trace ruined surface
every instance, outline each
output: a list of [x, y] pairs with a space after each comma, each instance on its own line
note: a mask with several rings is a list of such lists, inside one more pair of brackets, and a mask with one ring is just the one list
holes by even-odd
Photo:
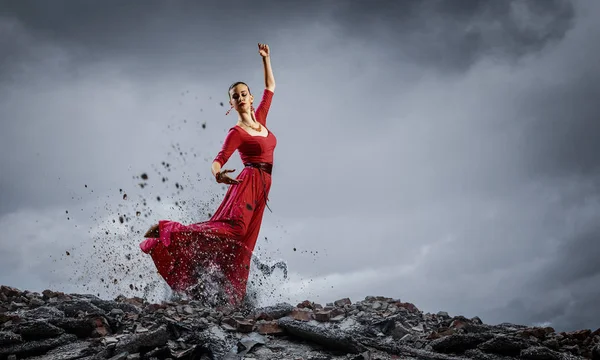
[[416, 359], [427, 360], [476, 359], [487, 360], [510, 359], [600, 359], [600, 329], [593, 331], [588, 329], [567, 333], [558, 333], [550, 327], [528, 327], [514, 324], [486, 325], [477, 317], [470, 319], [441, 312], [435, 314], [423, 313], [415, 305], [391, 298], [369, 297], [355, 303], [346, 298], [324, 306], [307, 301], [295, 305], [281, 304], [259, 309], [208, 308], [195, 301], [185, 300], [152, 304], [137, 298], [119, 297], [111, 302], [91, 295], [67, 294], [46, 290], [42, 294], [0, 286], [0, 359], [55, 359], [60, 360], [83, 359], [291, 359], [334, 360]]

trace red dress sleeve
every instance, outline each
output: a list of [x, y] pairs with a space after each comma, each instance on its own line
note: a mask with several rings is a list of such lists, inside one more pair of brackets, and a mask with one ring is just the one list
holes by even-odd
[[267, 117], [271, 104], [272, 98], [274, 94], [273, 92], [267, 89], [264, 89], [263, 96], [255, 112], [256, 119], [261, 125], [266, 126], [266, 121]]
[[213, 162], [218, 162], [222, 167], [228, 161], [230, 157], [233, 153], [241, 145], [242, 141], [240, 134], [235, 128], [231, 128], [228, 133], [225, 139], [220, 151], [215, 158]]

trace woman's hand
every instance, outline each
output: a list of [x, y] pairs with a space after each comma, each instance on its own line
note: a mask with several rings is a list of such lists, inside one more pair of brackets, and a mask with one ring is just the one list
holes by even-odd
[[236, 185], [240, 183], [242, 181], [234, 179], [233, 179], [227, 175], [227, 173], [231, 173], [235, 171], [235, 169], [231, 170], [224, 169], [219, 172], [218, 172], [215, 178], [218, 183], [222, 183], [232, 185]]
[[268, 45], [266, 44], [264, 44], [258, 43], [259, 53], [263, 58], [269, 57], [270, 55], [270, 50]]

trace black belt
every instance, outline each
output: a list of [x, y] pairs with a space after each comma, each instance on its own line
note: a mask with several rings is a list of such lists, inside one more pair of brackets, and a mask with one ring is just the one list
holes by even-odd
[[272, 212], [268, 204], [268, 198], [266, 188], [266, 183], [263, 176], [263, 171], [269, 174], [270, 176], [272, 173], [272, 166], [274, 166], [270, 163], [245, 163], [244, 166], [247, 167], [252, 167], [261, 170], [261, 179], [263, 183], [263, 190], [265, 197], [265, 203], [270, 212]]
[[252, 167], [257, 168], [266, 172], [270, 175], [271, 175], [273, 165], [270, 163], [245, 163], [244, 166], [248, 167]]

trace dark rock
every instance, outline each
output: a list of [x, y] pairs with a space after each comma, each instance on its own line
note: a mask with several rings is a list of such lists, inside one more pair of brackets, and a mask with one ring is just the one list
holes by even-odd
[[254, 310], [253, 315], [256, 320], [276, 320], [288, 315], [294, 310], [293, 306], [287, 303], [279, 303], [279, 304], [258, 309]]
[[20, 295], [20, 291], [18, 289], [11, 287], [2, 285], [1, 287], [0, 285], [0, 294], [4, 295], [7, 299], [9, 299], [17, 296]]
[[341, 299], [334, 301], [334, 305], [337, 307], [343, 307], [346, 305], [351, 305], [352, 303], [350, 299], [348, 298], [344, 298], [342, 299]]
[[[115, 355], [108, 360], [126, 360], [129, 354], [128, 352], [122, 352]], [[156, 353], [152, 353], [148, 354], [148, 358], [152, 358], [154, 356], [158, 355], [157, 351]]]
[[483, 325], [483, 321], [477, 316], [474, 316], [476, 317], [471, 318], [471, 322], [476, 325]]
[[38, 297], [30, 299], [29, 303], [29, 307], [32, 308], [40, 307], [45, 305], [45, 302], [40, 298], [36, 298]]
[[329, 310], [319, 310], [314, 313], [315, 320], [322, 322], [326, 322], [330, 320], [331, 318], [331, 311]]
[[383, 351], [388, 354], [391, 354], [399, 356], [404, 359], [440, 360], [464, 360], [464, 358], [438, 353], [423, 349], [417, 349], [410, 346], [403, 345], [399, 345], [393, 342], [383, 342], [368, 338], [360, 337], [357, 340], [364, 346], [366, 346]]
[[[467, 323], [461, 329], [457, 329], [464, 333], [479, 334], [485, 333], [494, 332], [493, 328], [491, 326], [483, 324]], [[458, 330], [456, 329], [451, 329], [454, 330]]]
[[597, 343], [593, 348], [591, 352], [591, 356], [593, 360], [600, 360], [600, 343]]
[[366, 350], [361, 344], [357, 342], [349, 335], [341, 331], [316, 326], [307, 322], [299, 321], [285, 316], [278, 321], [280, 327], [284, 329], [288, 333], [292, 335], [324, 346], [329, 349], [343, 351], [350, 353], [357, 354]]
[[130, 303], [105, 300], [96, 298], [89, 301], [95, 306], [103, 310], [104, 312], [109, 313], [114, 309], [118, 309], [126, 313], [131, 313], [138, 314], [142, 311], [140, 308]]
[[57, 292], [47, 289], [42, 292], [43, 298], [44, 300], [48, 301], [53, 299], [62, 300], [66, 300], [71, 298], [67, 295], [61, 292]]
[[255, 336], [248, 336], [240, 340], [237, 344], [237, 356], [241, 356], [245, 355], [253, 350], [255, 346], [265, 345], [266, 342], [263, 336], [252, 334]]
[[397, 306], [403, 309], [404, 309], [410, 313], [419, 313], [419, 310], [414, 304], [406, 302], [407, 303], [401, 302], [397, 302], [396, 305]]
[[126, 313], [122, 310], [117, 308], [114, 308], [109, 311], [102, 309], [108, 312], [110, 316], [115, 317], [123, 316]]
[[572, 344], [574, 345], [566, 345], [562, 347], [563, 351], [569, 352], [570, 353], [574, 355], [579, 355], [581, 351], [580, 352], [580, 347], [576, 344]]
[[224, 359], [227, 353], [229, 352], [233, 345], [228, 339], [227, 335], [223, 331], [220, 327], [216, 326], [211, 326], [206, 329], [200, 332], [195, 334], [190, 340], [198, 344], [202, 344], [213, 359]]
[[391, 335], [394, 339], [398, 340], [402, 339], [406, 335], [410, 334], [410, 330], [405, 327], [401, 324], [396, 322], [394, 322], [394, 327], [391, 331]]
[[308, 300], [306, 300], [300, 303], [295, 307], [300, 308], [306, 308], [311, 310], [315, 309], [315, 304], [312, 302]]
[[432, 341], [429, 345], [435, 351], [443, 353], [454, 353], [458, 354], [463, 353], [467, 350], [476, 348], [479, 345], [491, 339], [493, 335], [475, 334], [455, 334], [449, 336], [443, 337]]
[[111, 331], [110, 326], [107, 321], [105, 317], [101, 316], [91, 317], [91, 324], [93, 328], [91, 336], [92, 338], [99, 337], [103, 337], [111, 334]]
[[536, 346], [525, 349], [521, 351], [520, 356], [522, 359], [535, 360], [559, 360], [562, 358], [560, 353], [557, 352], [542, 346]]
[[469, 359], [478, 360], [510, 360], [515, 358], [513, 357], [509, 357], [495, 354], [487, 353], [484, 352], [478, 349], [470, 349], [466, 351], [465, 350], [464, 357], [465, 357]]
[[43, 306], [24, 312], [23, 317], [34, 320], [45, 319], [64, 318], [66, 313], [54, 307], [47, 306]]
[[366, 351], [362, 353], [357, 355], [357, 356], [351, 358], [351, 360], [372, 360], [372, 357], [370, 352], [368, 351]]
[[522, 350], [527, 348], [529, 346], [526, 342], [521, 339], [502, 335], [498, 336], [495, 336], [491, 339], [483, 343], [478, 346], [479, 349], [485, 352], [508, 356], [518, 356]]
[[19, 324], [18, 331], [24, 339], [32, 339], [37, 340], [45, 338], [56, 337], [63, 334], [66, 331], [62, 329], [49, 323], [45, 320], [40, 320], [36, 321]]
[[21, 335], [13, 333], [14, 332], [8, 331], [0, 331], [0, 346], [2, 346], [14, 344], [22, 342], [22, 338]]
[[2, 325], [5, 323], [14, 319], [18, 319], [19, 317], [16, 315], [11, 315], [6, 313], [7, 310], [3, 311], [2, 311], [0, 307], [0, 325]]
[[[91, 337], [95, 330], [98, 322], [98, 317], [93, 315], [80, 318], [57, 318], [49, 320], [50, 323], [55, 326], [64, 329], [67, 333], [74, 334], [80, 338], [84, 338]], [[99, 321], [102, 323], [102, 320]]]
[[564, 336], [575, 340], [581, 342], [585, 340], [591, 335], [592, 331], [589, 329], [583, 329], [581, 330], [563, 333]]
[[[384, 319], [379, 319], [372, 322], [371, 326], [377, 329], [377, 331], [385, 335], [390, 335], [396, 328], [396, 323], [394, 318], [386, 318]], [[403, 325], [399, 325], [400, 330], [397, 336], [403, 334], [397, 338], [400, 338], [409, 332], [401, 326]]]
[[64, 334], [59, 337], [43, 340], [32, 341], [0, 348], [0, 358], [13, 354], [21, 358], [27, 356], [40, 355], [60, 346], [77, 340], [76, 336], [69, 334]]
[[558, 350], [560, 347], [560, 345], [557, 339], [556, 338], [553, 338], [542, 341], [542, 345], [554, 350]]
[[534, 338], [543, 341], [546, 337], [548, 333], [546, 329], [544, 328], [536, 327], [538, 328], [525, 329], [520, 332], [521, 336], [525, 339], [529, 339]]
[[57, 303], [55, 307], [60, 310], [63, 311], [66, 316], [71, 317], [75, 317], [80, 314], [89, 315], [107, 315], [104, 311], [93, 304], [90, 301], [86, 300], [75, 299]]
[[70, 360], [79, 359], [96, 354], [96, 350], [87, 342], [80, 341], [58, 347], [48, 352], [44, 355], [28, 358], [28, 360], [45, 360], [49, 359], [56, 360]]
[[143, 350], [147, 350], [166, 345], [169, 338], [169, 334], [166, 325], [161, 325], [158, 329], [145, 333], [129, 335], [122, 339], [117, 345], [115, 349], [116, 353], [126, 352], [131, 353], [136, 353]]

